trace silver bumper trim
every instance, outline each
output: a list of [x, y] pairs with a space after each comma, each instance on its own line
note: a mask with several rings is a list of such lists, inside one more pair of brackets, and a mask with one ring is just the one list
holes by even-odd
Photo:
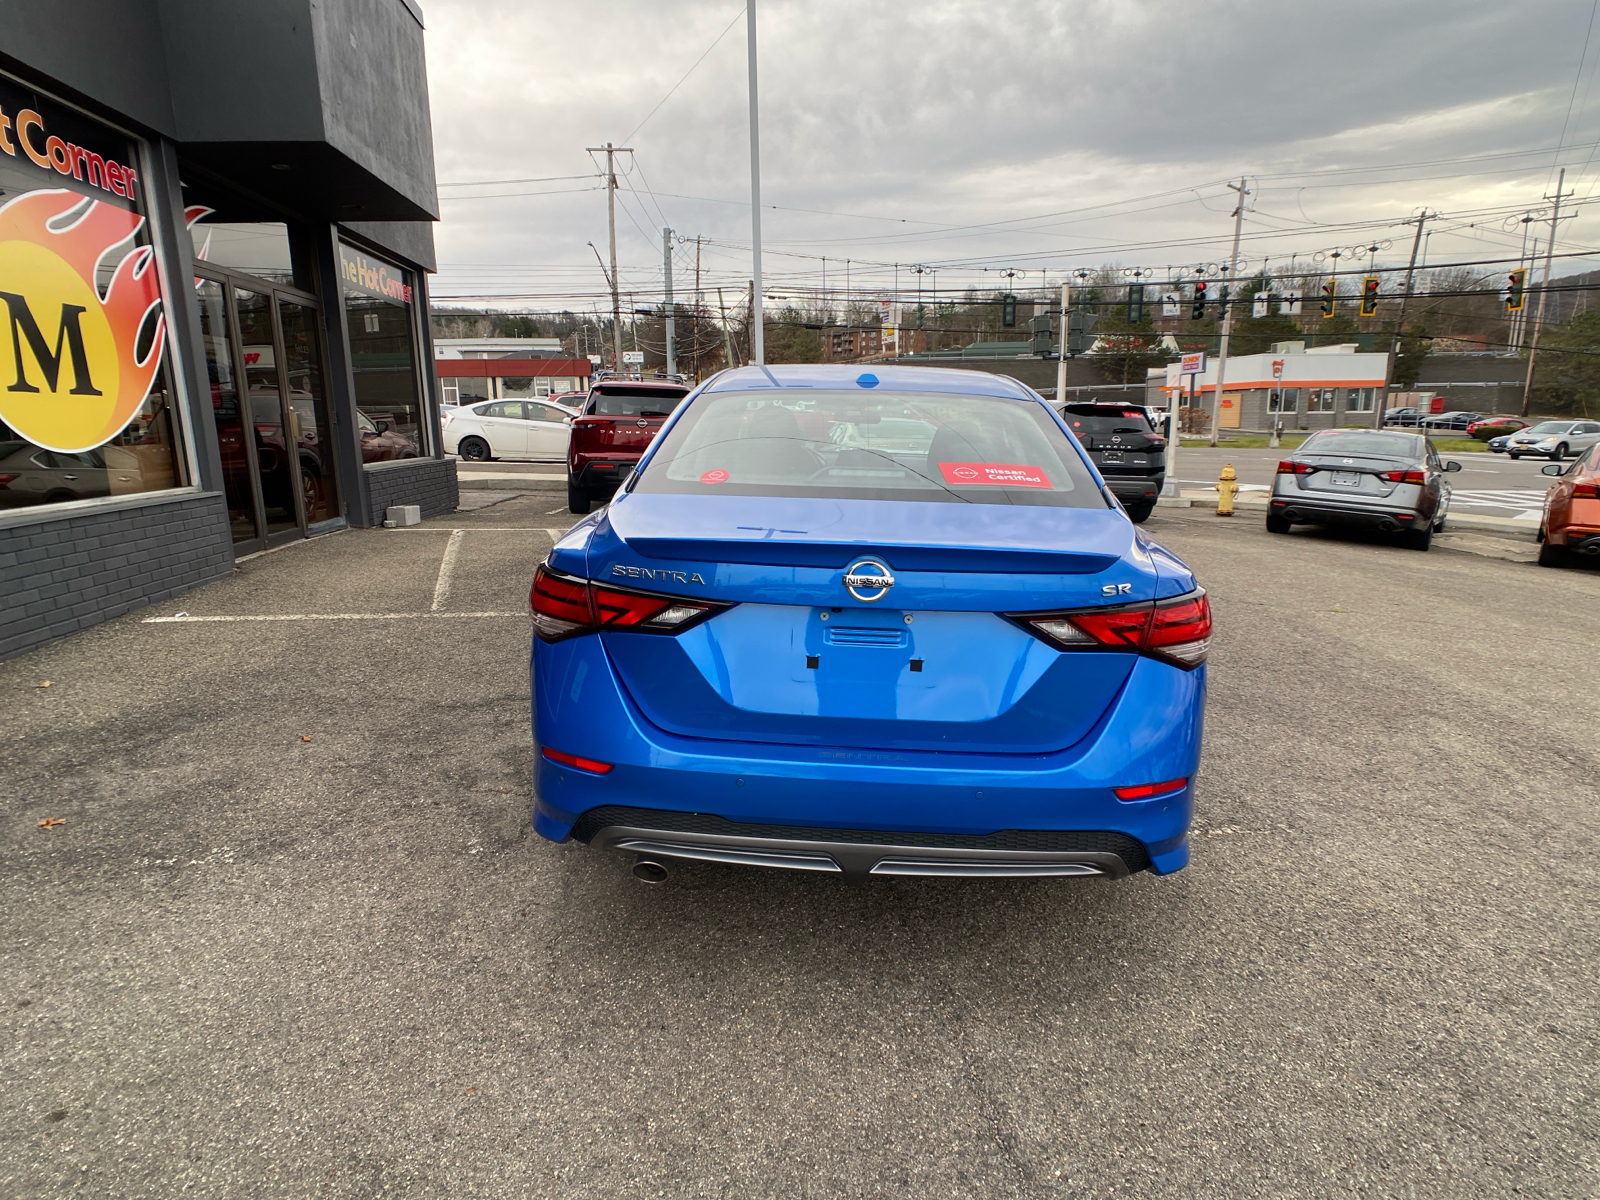
[[609, 825], [596, 833], [590, 843], [593, 848], [647, 855], [806, 871], [840, 873], [853, 883], [872, 876], [1008, 877], [1089, 876], [1121, 877], [1128, 874], [1127, 865], [1118, 854], [1092, 851], [1039, 851], [930, 847], [907, 844], [872, 844], [738, 836]]

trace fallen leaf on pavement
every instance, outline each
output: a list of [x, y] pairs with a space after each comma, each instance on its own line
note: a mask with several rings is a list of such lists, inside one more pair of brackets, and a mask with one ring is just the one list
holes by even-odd
[[51, 686], [51, 681], [45, 680], [36, 685], [37, 688], [47, 688]]
[[57, 817], [47, 817], [38, 822], [39, 827], [47, 829], [53, 828], [54, 826], [66, 824], [66, 819]]
[[310, 742], [312, 739], [308, 736], [302, 735], [300, 739], [303, 742]]

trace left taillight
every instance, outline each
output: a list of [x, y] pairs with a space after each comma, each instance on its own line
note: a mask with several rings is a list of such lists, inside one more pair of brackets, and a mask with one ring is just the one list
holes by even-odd
[[657, 594], [611, 587], [568, 575], [543, 564], [538, 568], [528, 597], [534, 631], [542, 641], [551, 642], [602, 629], [626, 630], [632, 632], [677, 634], [731, 606], [724, 602]]
[[[1592, 482], [1588, 483], [1575, 484], [1572, 493], [1572, 499], [1600, 499], [1600, 482]], [[0, 482], [7, 478], [0, 475]]]
[[1208, 598], [1202, 589], [1173, 599], [1115, 607], [1026, 614], [1005, 614], [1011, 619], [1059, 650], [1119, 650], [1145, 654], [1187, 670], [1199, 665], [1207, 656], [1212, 627]]

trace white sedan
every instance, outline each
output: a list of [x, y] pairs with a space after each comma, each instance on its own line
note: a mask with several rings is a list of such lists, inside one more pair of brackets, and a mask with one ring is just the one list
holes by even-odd
[[444, 414], [443, 436], [446, 451], [469, 461], [485, 461], [501, 458], [565, 461], [567, 453], [571, 420], [575, 413], [561, 406], [540, 401], [520, 400], [491, 400], [458, 407]]

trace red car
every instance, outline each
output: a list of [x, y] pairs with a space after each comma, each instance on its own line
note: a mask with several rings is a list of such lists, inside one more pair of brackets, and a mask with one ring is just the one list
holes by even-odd
[[574, 513], [587, 513], [594, 501], [606, 501], [631, 471], [664, 422], [691, 389], [680, 384], [608, 379], [592, 386], [580, 415], [573, 420], [568, 448], [567, 482], [569, 510]]
[[1575, 554], [1600, 562], [1600, 443], [1585, 455], [1566, 467], [1552, 464], [1543, 468], [1543, 473], [1558, 476], [1558, 481], [1547, 490], [1539, 538], [1541, 542], [1538, 561], [1542, 566], [1562, 566], [1570, 563]]
[[1484, 440], [1504, 434], [1509, 434], [1530, 426], [1531, 422], [1517, 417], [1492, 415], [1480, 418], [1466, 425], [1465, 431], [1468, 435]]

